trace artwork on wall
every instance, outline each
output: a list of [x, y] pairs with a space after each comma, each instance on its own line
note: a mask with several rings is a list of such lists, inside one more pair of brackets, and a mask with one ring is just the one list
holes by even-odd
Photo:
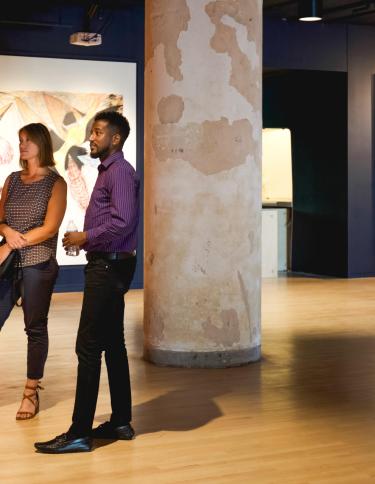
[[[124, 101], [122, 95], [111, 93], [82, 93], [39, 91], [8, 91], [0, 93], [0, 191], [6, 178], [13, 171], [19, 170], [18, 130], [24, 125], [34, 122], [40, 122], [46, 125], [50, 132], [52, 138], [56, 168], [66, 181], [68, 186], [68, 197], [67, 210], [64, 220], [65, 226], [71, 219], [80, 230], [83, 226], [84, 216], [97, 175], [97, 168], [99, 161], [89, 156], [89, 135], [93, 118], [98, 111], [107, 110], [114, 110], [122, 113]], [[77, 258], [68, 257], [60, 250], [59, 260], [60, 264], [84, 263], [83, 254]], [[66, 227], [62, 226], [61, 231], [64, 232]]]
[[[67, 181], [69, 188], [67, 211], [59, 232], [57, 258], [60, 265], [86, 264], [85, 252], [83, 250], [78, 257], [67, 256], [62, 246], [61, 239], [71, 217], [75, 220], [78, 230], [82, 230], [86, 205], [97, 175], [96, 160], [89, 160], [85, 152], [86, 126], [91, 116], [96, 112], [109, 106], [122, 111], [129, 121], [131, 129], [123, 149], [125, 158], [136, 168], [137, 162], [137, 63], [95, 60], [65, 59], [0, 55], [1, 76], [0, 83], [0, 92], [11, 96], [22, 93], [27, 97], [14, 100], [12, 110], [10, 104], [11, 98], [2, 100], [0, 111], [0, 186], [3, 182], [5, 173], [19, 169], [18, 158], [18, 137], [17, 128], [29, 122], [30, 111], [36, 110], [41, 121], [45, 121], [51, 131], [57, 151], [55, 153], [57, 168]], [[26, 119], [19, 120], [19, 105]], [[28, 96], [32, 93], [37, 94], [32, 103]], [[42, 94], [53, 95], [46, 99]], [[51, 115], [51, 109], [55, 114]]]
[[263, 204], [277, 203], [281, 202], [288, 203], [292, 203], [293, 199], [292, 170], [292, 158], [291, 133], [289, 129], [285, 128], [264, 128], [262, 134], [262, 200]]

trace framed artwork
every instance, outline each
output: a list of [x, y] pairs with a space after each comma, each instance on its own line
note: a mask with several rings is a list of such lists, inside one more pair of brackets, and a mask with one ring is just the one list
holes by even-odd
[[[46, 125], [51, 134], [57, 171], [66, 180], [68, 187], [68, 199], [66, 215], [60, 229], [57, 258], [60, 265], [82, 264], [86, 262], [83, 250], [78, 257], [68, 257], [61, 246], [61, 239], [69, 222], [73, 221], [80, 231], [83, 227], [85, 212], [97, 177], [99, 160], [89, 157], [89, 135], [94, 116], [98, 111], [113, 110], [126, 114], [131, 127], [131, 133], [124, 147], [124, 156], [136, 167], [136, 145], [135, 120], [136, 98], [136, 72], [134, 63], [116, 63], [96, 61], [82, 61], [59, 59], [38, 59], [38, 74], [34, 74], [20, 84], [17, 72], [20, 68], [27, 72], [35, 58], [4, 56], [0, 56], [0, 64], [2, 73], [6, 72], [5, 79], [0, 79], [0, 191], [7, 176], [13, 171], [19, 170], [18, 130], [24, 125], [34, 122], [40, 122]], [[101, 71], [112, 74], [104, 82], [97, 82], [96, 76], [92, 77], [92, 73]], [[30, 89], [6, 89], [11, 85], [17, 87], [30, 85]], [[77, 80], [73, 83], [70, 74], [75, 75]], [[119, 73], [124, 84], [119, 83]], [[84, 82], [82, 76], [81, 70], [85, 73]], [[48, 89], [53, 85], [59, 89]], [[90, 86], [101, 89], [90, 90]], [[12, 77], [18, 81], [12, 83]], [[115, 65], [110, 68], [106, 64]], [[59, 80], [59, 72], [63, 78]]]

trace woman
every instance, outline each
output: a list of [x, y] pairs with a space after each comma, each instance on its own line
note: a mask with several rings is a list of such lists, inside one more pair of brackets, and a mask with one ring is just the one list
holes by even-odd
[[16, 416], [17, 421], [33, 418], [39, 412], [39, 400], [38, 391], [40, 380], [43, 376], [48, 350], [48, 339], [47, 324], [50, 301], [58, 270], [56, 259], [57, 237], [59, 228], [65, 214], [67, 189], [64, 179], [52, 168], [54, 164], [52, 143], [49, 131], [42, 123], [32, 123], [21, 128], [19, 132], [19, 142], [21, 171], [11, 173], [5, 182], [0, 201], [0, 233], [7, 242], [0, 247], [0, 264], [12, 250], [18, 249], [21, 261], [21, 270], [17, 272], [23, 276], [16, 281], [0, 280], [0, 330], [8, 317], [18, 297], [22, 294], [22, 307], [24, 315], [25, 330], [28, 339], [27, 360], [27, 378], [21, 404]]

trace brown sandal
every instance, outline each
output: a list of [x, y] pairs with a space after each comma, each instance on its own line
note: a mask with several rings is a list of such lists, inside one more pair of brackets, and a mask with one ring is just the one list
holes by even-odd
[[[39, 411], [39, 394], [38, 389], [43, 390], [44, 388], [38, 384], [36, 387], [25, 386], [25, 389], [34, 390], [34, 392], [28, 395], [27, 396], [24, 392], [22, 400], [27, 399], [33, 404], [34, 408], [34, 412], [21, 411], [17, 411], [16, 418], [16, 420], [27, 420], [32, 418], [36, 416]], [[35, 396], [36, 397], [35, 401], [31, 398]]]

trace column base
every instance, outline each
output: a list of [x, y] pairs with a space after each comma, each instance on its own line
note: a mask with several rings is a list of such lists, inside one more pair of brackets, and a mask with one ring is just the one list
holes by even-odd
[[151, 348], [144, 348], [144, 358], [158, 366], [165, 366], [191, 368], [226, 368], [246, 365], [249, 363], [258, 361], [261, 357], [261, 345], [255, 347], [238, 350], [217, 351], [207, 352], [189, 352], [166, 350]]

